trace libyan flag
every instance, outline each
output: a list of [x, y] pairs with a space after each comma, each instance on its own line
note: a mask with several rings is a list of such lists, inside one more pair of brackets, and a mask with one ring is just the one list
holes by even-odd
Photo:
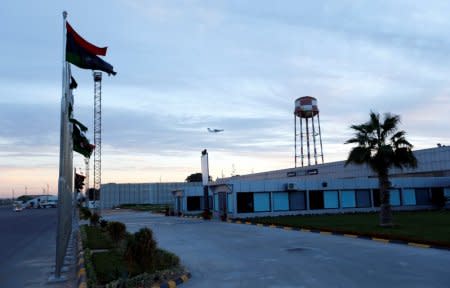
[[70, 119], [70, 121], [73, 125], [73, 131], [72, 135], [73, 143], [73, 150], [81, 154], [87, 158], [91, 158], [90, 157], [92, 153], [95, 148], [95, 145], [90, 144], [88, 139], [87, 138], [84, 133], [85, 132], [87, 131], [87, 127], [75, 119]]
[[68, 22], [66, 22], [67, 35], [66, 40], [66, 61], [67, 61], [82, 69], [88, 69], [104, 71], [109, 74], [117, 75], [113, 68], [113, 66], [96, 55], [104, 56], [106, 53], [107, 47], [98, 47], [90, 43], [83, 38], [72, 28]]

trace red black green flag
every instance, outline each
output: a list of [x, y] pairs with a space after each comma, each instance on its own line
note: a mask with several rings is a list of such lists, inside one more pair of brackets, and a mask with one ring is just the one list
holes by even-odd
[[66, 40], [66, 61], [70, 62], [80, 68], [85, 69], [99, 70], [110, 74], [117, 75], [113, 68], [113, 66], [96, 55], [104, 56], [106, 53], [107, 47], [98, 47], [90, 43], [83, 38], [72, 28], [68, 22], [66, 22], [67, 35]]

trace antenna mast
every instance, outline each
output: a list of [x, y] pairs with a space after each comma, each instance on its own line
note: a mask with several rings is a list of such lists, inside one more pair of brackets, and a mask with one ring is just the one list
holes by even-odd
[[94, 142], [95, 146], [94, 153], [94, 191], [93, 200], [95, 204], [94, 209], [97, 210], [99, 205], [97, 202], [100, 198], [101, 174], [101, 124], [102, 120], [101, 111], [101, 98], [102, 76], [102, 72], [93, 72], [94, 82]]

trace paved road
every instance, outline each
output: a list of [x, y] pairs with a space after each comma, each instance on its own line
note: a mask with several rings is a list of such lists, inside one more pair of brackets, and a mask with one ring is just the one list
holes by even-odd
[[427, 249], [328, 235], [322, 235], [311, 233], [228, 223], [184, 218], [168, 217], [139, 212], [115, 212], [103, 215], [108, 219], [121, 221], [127, 224], [128, 230], [133, 232], [144, 226], [150, 227], [153, 231], [160, 247], [174, 252], [182, 258], [182, 263], [192, 272], [193, 278], [188, 282], [183, 284], [183, 288], [198, 287], [342, 287], [348, 288], [353, 287], [409, 287], [450, 287], [450, 252], [431, 249]]
[[[0, 287], [4, 288], [15, 287], [49, 287], [47, 281], [50, 274], [54, 269], [55, 253], [56, 221], [57, 209], [27, 209], [20, 212], [13, 212], [11, 207], [0, 207]], [[60, 284], [54, 285], [54, 287], [62, 285]]]

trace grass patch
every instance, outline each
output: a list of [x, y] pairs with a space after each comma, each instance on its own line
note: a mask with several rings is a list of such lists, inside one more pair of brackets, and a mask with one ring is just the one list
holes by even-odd
[[111, 239], [106, 231], [99, 227], [93, 226], [84, 225], [82, 226], [83, 228], [86, 236], [85, 243], [83, 243], [84, 247], [86, 247], [92, 250], [97, 249], [109, 249], [113, 247], [113, 243]]
[[373, 213], [338, 214], [318, 215], [288, 216], [251, 218], [250, 221], [258, 223], [279, 225], [283, 226], [298, 227], [348, 233], [353, 233], [371, 236], [410, 241], [424, 242], [439, 245], [450, 246], [450, 211], [416, 211], [412, 212], [394, 212], [393, 219], [396, 226], [388, 228], [378, 226], [379, 220], [379, 213]]

